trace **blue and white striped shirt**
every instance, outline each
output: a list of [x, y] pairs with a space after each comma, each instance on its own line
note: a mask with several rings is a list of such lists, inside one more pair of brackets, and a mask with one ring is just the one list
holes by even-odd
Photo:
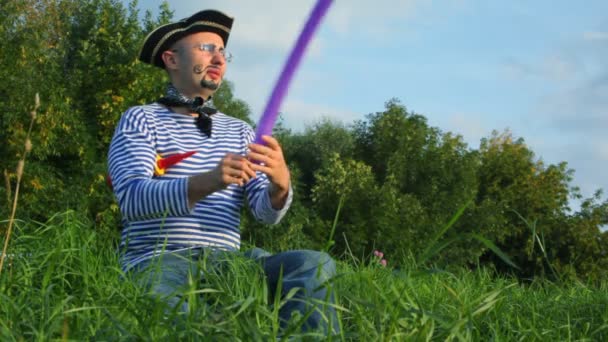
[[[240, 210], [246, 197], [253, 214], [259, 221], [270, 224], [278, 223], [290, 206], [293, 194], [291, 188], [285, 205], [280, 211], [272, 208], [268, 191], [269, 182], [265, 174], [259, 173], [243, 187], [232, 184], [223, 190], [212, 193], [198, 202], [192, 210], [188, 206], [187, 177], [214, 169], [226, 153], [246, 155], [247, 146], [254, 138], [252, 127], [243, 121], [218, 112], [212, 116], [212, 135], [208, 137], [200, 132], [193, 116], [175, 113], [156, 103], [147, 105], [131, 107], [122, 115], [111, 142], [108, 159], [109, 174], [112, 180], [113, 189], [121, 210], [123, 227], [121, 241], [122, 254], [121, 259], [123, 270], [127, 271], [138, 263], [161, 253], [201, 247], [237, 251], [240, 247]], [[154, 176], [154, 168], [157, 154], [163, 157], [195, 150], [196, 153], [167, 169], [163, 176]]]

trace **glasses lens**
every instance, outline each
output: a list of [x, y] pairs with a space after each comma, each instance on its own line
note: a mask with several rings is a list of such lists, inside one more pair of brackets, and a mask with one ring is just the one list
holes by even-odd
[[219, 48], [219, 50], [215, 44], [200, 44], [198, 46], [200, 50], [208, 53], [213, 56], [216, 52], [223, 56], [226, 62], [230, 62], [232, 59], [232, 54], [224, 49], [225, 48]]
[[216, 45], [212, 44], [201, 44], [200, 47], [201, 50], [207, 52], [211, 54], [214, 54], [216, 50]]

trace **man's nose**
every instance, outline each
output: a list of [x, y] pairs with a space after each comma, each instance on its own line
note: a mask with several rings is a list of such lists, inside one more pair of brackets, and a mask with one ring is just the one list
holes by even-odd
[[213, 64], [217, 64], [224, 65], [226, 62], [226, 60], [224, 56], [218, 51], [216, 51], [215, 53], [214, 51], [212, 58], [212, 62]]

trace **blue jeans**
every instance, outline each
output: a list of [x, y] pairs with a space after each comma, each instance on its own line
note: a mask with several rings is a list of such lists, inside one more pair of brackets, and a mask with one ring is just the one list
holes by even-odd
[[[328, 283], [336, 274], [335, 261], [326, 253], [307, 250], [297, 250], [280, 253], [272, 255], [259, 247], [238, 255], [257, 261], [263, 269], [271, 294], [275, 294], [281, 280], [281, 299], [293, 289], [298, 289], [295, 295], [288, 300], [279, 310], [281, 326], [284, 327], [294, 311], [309, 316], [303, 326], [303, 331], [319, 330], [325, 333], [336, 334], [340, 331], [337, 315], [334, 307], [335, 299], [328, 287]], [[205, 259], [206, 263], [212, 267], [221, 267], [222, 256], [229, 252], [222, 252], [189, 250], [181, 253], [166, 253], [158, 257], [140, 263], [134, 270], [135, 276], [144, 276], [139, 278], [140, 284], [144, 285], [154, 294], [161, 297], [172, 307], [180, 306], [179, 311], [188, 312], [188, 305], [178, 294], [186, 288], [189, 278], [196, 275], [204, 279], [199, 263], [200, 259]]]

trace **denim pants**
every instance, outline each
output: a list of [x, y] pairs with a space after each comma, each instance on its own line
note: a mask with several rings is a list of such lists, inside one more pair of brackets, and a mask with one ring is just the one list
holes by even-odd
[[[307, 250], [296, 250], [279, 253], [273, 255], [259, 248], [242, 253], [236, 253], [247, 259], [255, 260], [263, 269], [271, 294], [275, 294], [281, 280], [281, 299], [293, 289], [298, 291], [279, 310], [281, 326], [285, 327], [293, 312], [300, 312], [302, 316], [309, 315], [303, 326], [303, 331], [320, 331], [324, 333], [337, 334], [339, 330], [338, 318], [334, 306], [335, 300], [334, 295], [328, 288], [328, 281], [336, 275], [335, 261], [326, 253]], [[180, 298], [179, 292], [185, 288], [191, 278], [195, 275], [204, 278], [204, 274], [200, 269], [199, 260], [205, 258], [207, 264], [221, 269], [222, 255], [231, 254], [236, 252], [224, 252], [189, 250], [184, 252], [174, 253], [167, 253], [139, 264], [134, 269], [135, 276], [142, 275], [139, 279], [154, 294], [164, 299], [171, 308], [181, 304], [180, 312], [188, 312], [188, 304]]]

